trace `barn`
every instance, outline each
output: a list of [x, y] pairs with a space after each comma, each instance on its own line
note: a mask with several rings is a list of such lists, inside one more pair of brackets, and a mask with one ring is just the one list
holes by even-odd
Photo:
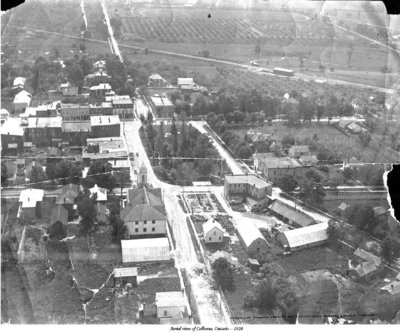
[[283, 247], [288, 249], [291, 251], [297, 251], [302, 249], [320, 245], [326, 242], [327, 238], [328, 238], [327, 233], [328, 223], [324, 222], [326, 223], [322, 223], [292, 230], [291, 230], [278, 234], [277, 239], [281, 243]]
[[236, 226], [237, 234], [243, 245], [245, 249], [248, 254], [253, 254], [263, 250], [269, 250], [269, 245], [264, 237], [257, 227], [252, 224], [248, 223], [243, 223]]
[[170, 254], [170, 248], [168, 238], [163, 238], [147, 238], [143, 239], [121, 240], [122, 255], [122, 259], [123, 263], [149, 262], [154, 261], [167, 261], [171, 259]]

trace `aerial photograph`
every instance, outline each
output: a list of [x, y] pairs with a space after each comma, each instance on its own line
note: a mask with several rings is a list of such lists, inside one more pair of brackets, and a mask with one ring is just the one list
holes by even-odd
[[400, 222], [400, 210], [395, 213], [393, 196], [386, 179], [400, 159], [400, 16], [390, 15], [381, 1], [245, 0], [27, 0], [22, 4], [1, 13], [1, 324], [68, 324], [157, 325], [150, 328], [198, 330], [250, 330], [266, 324], [289, 325], [400, 324]]

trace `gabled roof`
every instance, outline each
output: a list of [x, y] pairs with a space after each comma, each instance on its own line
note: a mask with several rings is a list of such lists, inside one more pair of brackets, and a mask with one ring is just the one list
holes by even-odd
[[106, 204], [103, 204], [99, 202], [97, 202], [97, 205], [96, 203], [95, 208], [97, 215], [102, 215], [107, 216], [107, 209], [105, 205]]
[[16, 77], [13, 82], [13, 87], [24, 86], [26, 81], [26, 78], [20, 77]]
[[306, 145], [294, 145], [291, 147], [291, 151], [294, 153], [309, 153], [309, 147]]
[[291, 206], [283, 203], [283, 202], [277, 200], [277, 201], [273, 202], [269, 207], [270, 210], [288, 219], [293, 222], [302, 226], [302, 227], [307, 226], [308, 226], [315, 223], [315, 220], [314, 220], [310, 217], [301, 213]]
[[258, 188], [269, 187], [267, 186], [272, 185], [267, 181], [255, 175], [251, 174], [247, 174], [243, 175], [225, 175], [225, 181], [231, 184], [248, 184], [254, 186]]
[[16, 94], [14, 98], [14, 103], [25, 103], [29, 104], [31, 102], [32, 96], [31, 94], [24, 90], [23, 90]]
[[19, 201], [21, 204], [22, 208], [36, 207], [37, 202], [41, 202], [43, 199], [44, 194], [44, 190], [29, 188], [31, 189], [22, 190], [20, 194]]
[[122, 268], [114, 268], [114, 276], [115, 278], [124, 277], [137, 276], [138, 274], [137, 267], [126, 267]]
[[378, 206], [373, 208], [374, 212], [375, 215], [377, 216], [382, 215], [388, 212], [388, 209], [383, 206]]
[[129, 201], [131, 205], [145, 204], [149, 204], [153, 206], [163, 206], [161, 189], [159, 188], [134, 188], [136, 189], [131, 189], [128, 191]]
[[353, 255], [355, 255], [360, 258], [366, 261], [372, 261], [375, 265], [379, 266], [381, 263], [381, 258], [370, 253], [361, 248], [357, 248]]
[[65, 225], [67, 224], [68, 220], [68, 210], [66, 209], [61, 205], [58, 205], [51, 210], [50, 225], [51, 226], [57, 222], [59, 221], [60, 222]]
[[61, 188], [61, 192], [59, 196], [58, 196], [56, 200], [56, 204], [74, 204], [75, 200], [79, 193], [80, 187], [79, 185], [75, 184], [67, 184]]
[[253, 224], [249, 223], [245, 224], [243, 223], [239, 223], [236, 227], [237, 230], [246, 246], [247, 247], [249, 247], [254, 241], [259, 240], [266, 242], [268, 245], [268, 243], [262, 234], [257, 227]]
[[194, 82], [193, 78], [178, 78], [178, 85], [190, 85], [194, 84]]
[[126, 222], [149, 220], [166, 220], [167, 218], [166, 216], [150, 205], [146, 204], [138, 204], [140, 205], [132, 206], [128, 206], [121, 211], [121, 218]]
[[107, 201], [107, 190], [103, 188], [98, 187], [96, 183], [93, 187], [89, 189], [90, 193], [90, 197], [91, 197], [95, 194], [97, 194], [97, 201]]
[[149, 76], [149, 80], [161, 80], [165, 82], [167, 81], [160, 75], [156, 73], [157, 74], [151, 74], [153, 75]]
[[139, 239], [121, 240], [121, 248], [124, 249], [128, 249], [149, 248], [169, 248], [169, 243], [168, 238], [164, 237], [162, 238], [149, 238]]
[[288, 244], [290, 248], [294, 248], [299, 247], [317, 242], [324, 241], [328, 239], [327, 233], [328, 223], [327, 222], [296, 229], [283, 232], [283, 234], [287, 240]]
[[184, 297], [182, 292], [176, 291], [174, 292], [157, 292], [156, 295], [155, 299], [155, 303], [157, 307], [184, 307], [185, 305]]
[[368, 261], [366, 262], [362, 262], [364, 263], [360, 264], [354, 269], [360, 277], [362, 277], [373, 272], [377, 269], [378, 266], [372, 261]]
[[202, 225], [204, 237], [207, 233], [211, 231], [215, 228], [219, 230], [223, 233], [225, 232], [225, 231], [219, 222], [216, 221], [212, 219], [210, 219]]

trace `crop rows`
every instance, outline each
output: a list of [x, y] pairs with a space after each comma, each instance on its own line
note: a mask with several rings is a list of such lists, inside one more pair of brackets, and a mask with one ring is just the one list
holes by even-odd
[[331, 25], [316, 21], [287, 21], [273, 20], [269, 21], [252, 19], [242, 19], [236, 18], [213, 20], [209, 20], [202, 18], [178, 18], [172, 19], [162, 18], [132, 17], [123, 19], [123, 28], [124, 32], [144, 38], [147, 40], [156, 40], [160, 42], [171, 43], [235, 43], [242, 44], [255, 43], [261, 36], [263, 41], [277, 45], [287, 45], [294, 42], [311, 45], [320, 46], [331, 46], [333, 41], [345, 42], [355, 38], [340, 31], [334, 31]]

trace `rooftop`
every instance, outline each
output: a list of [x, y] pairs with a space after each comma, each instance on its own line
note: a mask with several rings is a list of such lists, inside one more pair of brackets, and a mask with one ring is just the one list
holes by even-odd
[[13, 118], [7, 118], [5, 122], [2, 125], [0, 130], [1, 134], [2, 135], [6, 135], [23, 136], [24, 134], [24, 129], [25, 128], [21, 127], [21, 123], [19, 119]]
[[113, 99], [112, 102], [113, 105], [129, 105], [133, 104], [132, 100], [130, 98], [128, 99], [121, 99], [115, 98], [117, 99]]
[[250, 185], [254, 186], [258, 188], [262, 188], [272, 185], [269, 182], [253, 174], [247, 174], [243, 175], [225, 175], [225, 179], [228, 183], [233, 184], [241, 184], [246, 183]]
[[203, 230], [203, 234], [205, 235], [210, 231], [215, 228], [219, 229], [220, 231], [224, 233], [225, 231], [219, 222], [216, 221], [212, 219], [210, 219], [202, 225]]
[[20, 194], [19, 201], [21, 204], [22, 208], [36, 207], [37, 202], [39, 202], [43, 201], [44, 191], [45, 190], [29, 188], [31, 189], [22, 190]]
[[193, 78], [178, 78], [178, 85], [190, 85], [194, 84], [194, 82]]
[[103, 83], [99, 84], [95, 86], [90, 87], [91, 92], [92, 91], [99, 90], [111, 90], [111, 85], [107, 83]]
[[65, 132], [90, 132], [91, 130], [91, 125], [89, 121], [85, 121], [77, 122], [76, 121], [72, 122], [65, 122], [65, 120], [62, 124], [62, 131]]
[[29, 104], [32, 98], [32, 95], [26, 91], [25, 90], [21, 90], [17, 95], [15, 95], [14, 99], [14, 103], [27, 103]]
[[61, 116], [57, 116], [55, 117], [31, 117], [27, 118], [28, 124], [28, 128], [44, 128], [48, 127], [55, 128], [60, 128], [61, 130], [62, 124], [62, 118]]
[[288, 242], [290, 248], [294, 248], [299, 247], [317, 242], [324, 241], [328, 239], [327, 233], [328, 223], [322, 223], [309, 226], [296, 229], [283, 232]]
[[154, 207], [148, 204], [139, 204], [135, 206], [128, 206], [124, 208], [121, 212], [121, 217], [125, 222], [149, 220], [165, 220], [168, 218]]
[[169, 243], [168, 238], [164, 237], [162, 238], [151, 238], [139, 239], [121, 240], [121, 245], [122, 249], [148, 248], [167, 247], [169, 248]]
[[283, 157], [274, 157], [276, 158], [266, 159], [262, 159], [261, 161], [269, 168], [290, 168], [301, 167], [300, 163], [294, 159], [293, 158]]
[[170, 100], [170, 99], [164, 96], [152, 96], [151, 99], [155, 106], [173, 106], [173, 104]]
[[97, 184], [95, 184], [94, 187], [90, 188], [89, 190], [91, 194], [90, 196], [97, 194], [97, 201], [107, 201], [107, 190], [103, 188], [97, 186]]
[[61, 205], [57, 205], [51, 210], [50, 225], [51, 226], [57, 222], [59, 221], [63, 224], [67, 224], [68, 220], [68, 210]]
[[120, 120], [118, 115], [112, 115], [108, 116], [91, 116], [90, 119], [90, 123], [92, 127], [95, 126], [113, 125], [120, 124]]
[[149, 76], [149, 80], [161, 80], [165, 82], [167, 81], [160, 75], [156, 73], [157, 74], [151, 74], [153, 75]]
[[176, 291], [174, 292], [157, 292], [156, 295], [155, 299], [155, 303], [157, 307], [184, 307], [185, 305], [184, 297], [182, 292]]
[[261, 240], [267, 242], [262, 234], [259, 230], [254, 224], [250, 223], [238, 223], [236, 227], [237, 230], [246, 246], [250, 246], [253, 242], [257, 240]]
[[115, 278], [124, 277], [137, 276], [138, 274], [137, 267], [126, 267], [122, 268], [114, 268], [114, 276]]
[[270, 205], [269, 209], [285, 218], [286, 218], [293, 222], [302, 226], [303, 227], [308, 226], [315, 223], [315, 220], [308, 216], [303, 214], [295, 209], [294, 207], [287, 205], [282, 202], [278, 201], [275, 201]]

